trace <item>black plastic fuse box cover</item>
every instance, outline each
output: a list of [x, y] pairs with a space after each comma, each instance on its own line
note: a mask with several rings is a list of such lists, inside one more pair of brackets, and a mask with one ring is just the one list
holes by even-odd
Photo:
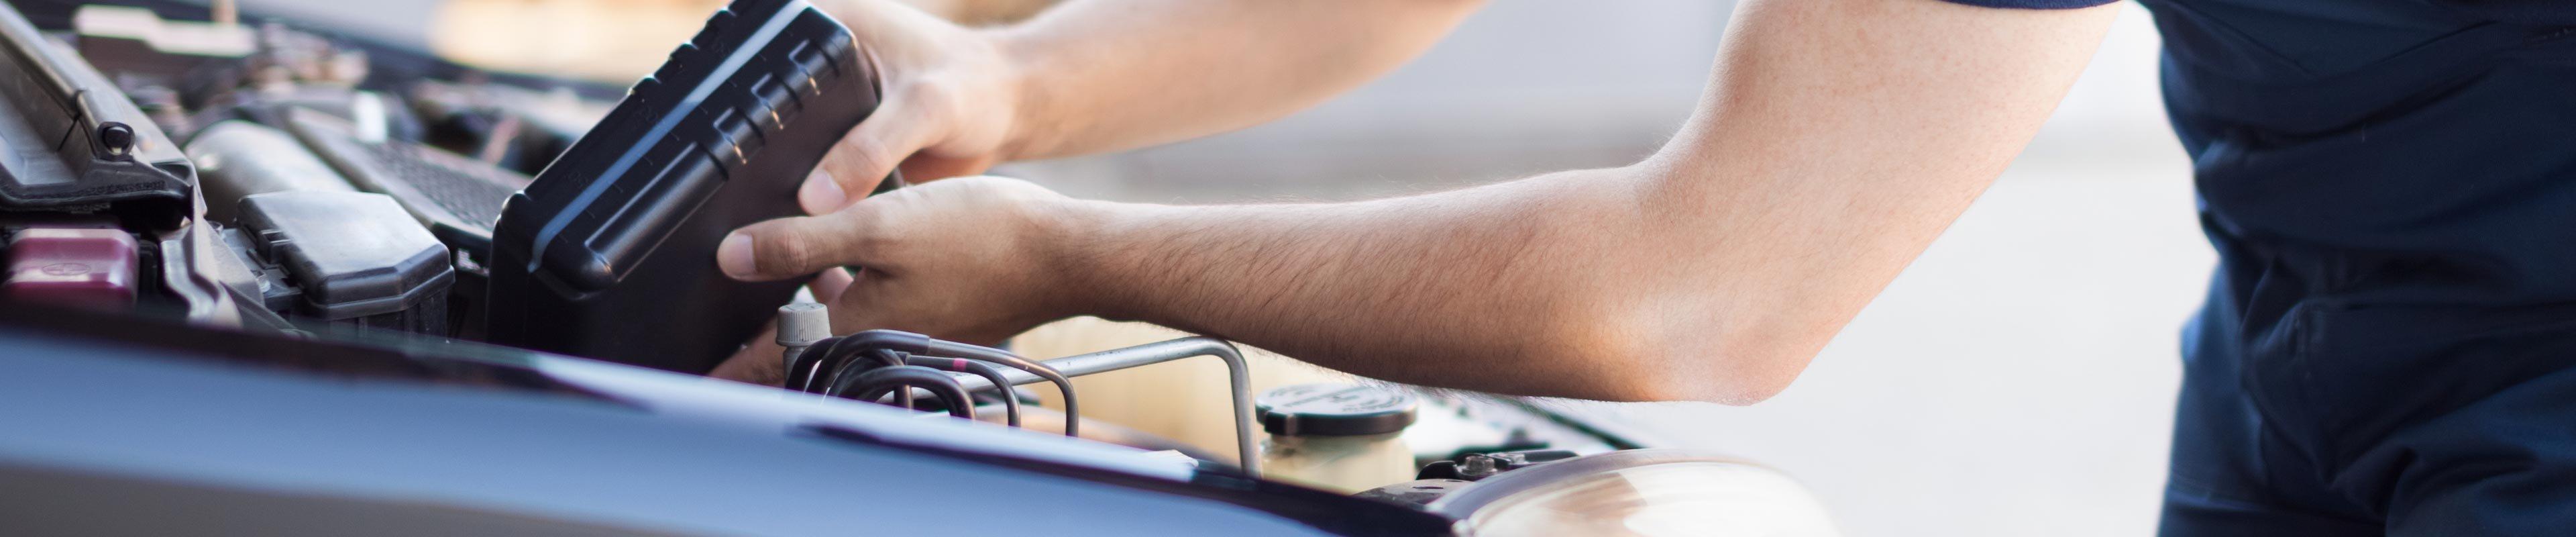
[[455, 279], [447, 248], [409, 216], [395, 200], [382, 194], [309, 190], [252, 195], [241, 199], [238, 226], [254, 255], [281, 268], [301, 296], [291, 306], [305, 314], [327, 320], [434, 334], [445, 333], [445, 295]]
[[603, 120], [508, 201], [496, 225], [487, 314], [487, 338], [494, 343], [692, 373], [704, 373], [756, 333], [773, 308], [787, 301], [801, 281], [746, 283], [727, 279], [714, 263], [715, 248], [731, 230], [754, 222], [802, 214], [795, 197], [799, 183], [835, 142], [874, 110], [878, 102], [874, 63], [853, 42], [851, 31], [802, 0], [740, 0], [713, 16], [700, 33], [677, 49], [657, 72], [638, 82]]

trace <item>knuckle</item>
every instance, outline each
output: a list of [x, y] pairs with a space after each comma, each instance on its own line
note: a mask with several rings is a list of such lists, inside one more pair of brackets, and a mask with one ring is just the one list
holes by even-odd
[[935, 108], [958, 100], [960, 89], [958, 83], [949, 76], [939, 75], [932, 75], [918, 78], [904, 88], [907, 98], [914, 103], [931, 104]]
[[798, 228], [785, 228], [782, 233], [769, 235], [770, 240], [756, 248], [761, 272], [769, 274], [795, 274], [803, 272], [814, 266], [816, 251], [809, 235]]
[[842, 161], [845, 165], [857, 168], [859, 173], [870, 173], [878, 169], [888, 169], [892, 168], [891, 155], [892, 151], [886, 143], [876, 138], [872, 133], [862, 132], [855, 132], [843, 139], [840, 145]]
[[884, 211], [866, 210], [868, 211], [850, 211], [846, 224], [849, 228], [849, 243], [855, 250], [869, 253], [870, 257], [883, 260], [887, 252], [896, 248], [899, 244], [898, 223]]

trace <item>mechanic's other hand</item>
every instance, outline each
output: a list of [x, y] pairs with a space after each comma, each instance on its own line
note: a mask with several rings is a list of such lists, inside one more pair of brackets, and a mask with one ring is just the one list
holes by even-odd
[[814, 0], [814, 4], [850, 27], [861, 47], [875, 55], [883, 95], [878, 109], [832, 148], [799, 189], [799, 203], [808, 214], [826, 214], [851, 204], [876, 188], [879, 182], [900, 165], [908, 179], [922, 181], [978, 173], [998, 161], [1011, 125], [1017, 97], [1012, 74], [996, 43], [986, 35], [889, 0]]
[[821, 297], [830, 306], [836, 335], [871, 329], [897, 329], [975, 343], [993, 343], [1046, 322], [1082, 313], [1081, 291], [1063, 280], [1064, 248], [1085, 224], [1081, 203], [1022, 180], [984, 176], [945, 180], [874, 196], [827, 215], [775, 219], [743, 228], [725, 239], [717, 253], [719, 265], [730, 277], [753, 281], [784, 279], [840, 266], [865, 267], [838, 297]]
[[[706, 376], [768, 386], [782, 386], [785, 380], [783, 349], [776, 341], [776, 324], [774, 319], [756, 335]], [[828, 302], [843, 293], [853, 279], [849, 272], [838, 267], [821, 270], [807, 286], [817, 301]]]

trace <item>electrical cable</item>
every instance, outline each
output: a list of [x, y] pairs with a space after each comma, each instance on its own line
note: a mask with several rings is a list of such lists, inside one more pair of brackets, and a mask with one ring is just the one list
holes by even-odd
[[935, 340], [923, 335], [890, 330], [870, 330], [816, 342], [800, 355], [789, 371], [789, 388], [816, 394], [827, 385], [822, 383], [829, 374], [843, 366], [849, 355], [842, 353], [861, 348], [881, 348], [920, 354], [929, 348]]
[[[859, 363], [854, 359], [854, 352], [830, 352], [823, 363], [818, 365], [818, 377], [808, 381], [814, 387], [813, 392], [828, 397], [840, 397], [843, 393], [837, 388], [841, 383], [848, 382], [858, 374], [885, 364], [875, 364]], [[850, 351], [846, 347], [836, 351]], [[902, 406], [910, 407], [908, 402]]]
[[972, 398], [961, 384], [948, 374], [932, 368], [904, 365], [868, 369], [862, 373], [837, 379], [829, 389], [832, 393], [855, 394], [860, 401], [872, 401], [882, 396], [897, 392], [907, 392], [911, 388], [921, 388], [930, 392], [944, 403], [952, 417], [974, 420], [975, 416]]
[[932, 368], [947, 371], [975, 374], [989, 380], [999, 392], [1005, 408], [1006, 425], [1014, 428], [1021, 427], [1021, 416], [1020, 405], [1006, 377], [989, 365], [984, 363], [960, 358], [946, 358], [914, 356], [905, 359], [906, 365]]
[[[1063, 398], [1067, 420], [1065, 426], [1067, 436], [1078, 436], [1078, 403], [1070, 379], [1051, 366], [999, 349], [933, 339], [925, 335], [892, 330], [868, 330], [844, 336], [826, 346], [819, 342], [797, 358], [798, 371], [810, 372], [799, 382], [792, 382], [806, 387], [805, 391], [812, 391], [814, 381], [827, 370], [838, 369], [849, 357], [847, 353], [856, 349], [887, 349], [916, 355], [966, 359], [1003, 365], [1044, 378], [1057, 385]], [[908, 390], [899, 393], [910, 395]]]
[[[851, 338], [826, 338], [808, 347], [790, 367], [789, 378], [785, 384], [791, 388], [810, 393], [818, 393], [828, 396], [839, 395], [828, 391], [831, 383], [822, 379], [827, 376], [836, 381], [867, 368], [849, 366], [854, 357], [861, 354], [869, 354], [884, 366], [903, 365], [902, 357], [885, 355], [877, 351], [892, 352], [880, 347], [872, 347], [862, 340]], [[898, 396], [899, 405], [909, 409], [916, 405], [911, 391], [903, 391]]]
[[[903, 366], [908, 354], [889, 349], [852, 346], [839, 349], [843, 355], [828, 358], [834, 370], [830, 381], [821, 385], [825, 396], [840, 397], [847, 393], [841, 386], [851, 378], [875, 368]], [[917, 409], [915, 398], [911, 391], [906, 390], [896, 394], [896, 405], [908, 409]], [[873, 360], [874, 366], [861, 362], [862, 360]]]
[[830, 349], [845, 339], [841, 337], [827, 337], [808, 346], [790, 363], [786, 372], [786, 379], [782, 387], [793, 390], [812, 393], [811, 381], [818, 374], [822, 357], [828, 354]]
[[[884, 343], [852, 337], [835, 338], [827, 338], [808, 347], [805, 353], [800, 354], [796, 364], [791, 367], [789, 383], [796, 390], [819, 394], [829, 383], [828, 379], [847, 366], [849, 361], [860, 352], [875, 348], [889, 348]], [[898, 361], [886, 361], [880, 358], [887, 365], [903, 365]]]
[[[846, 393], [835, 388], [842, 385], [854, 376], [875, 368], [907, 365], [905, 361], [910, 355], [889, 349], [875, 348], [848, 348], [845, 356], [833, 359], [839, 366], [833, 370], [830, 379], [819, 385], [823, 387], [822, 395], [838, 397]], [[910, 402], [907, 398], [903, 405], [910, 409]]]

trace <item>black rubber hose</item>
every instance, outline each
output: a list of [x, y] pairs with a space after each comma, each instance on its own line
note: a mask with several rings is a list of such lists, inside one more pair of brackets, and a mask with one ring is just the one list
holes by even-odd
[[805, 348], [788, 367], [783, 388], [804, 392], [814, 392], [812, 384], [814, 378], [820, 375], [819, 366], [823, 358], [830, 354], [831, 349], [843, 341], [842, 337], [829, 337], [817, 341]]
[[1001, 394], [1006, 413], [1006, 424], [1011, 427], [1021, 427], [1021, 418], [1020, 405], [1006, 377], [989, 365], [981, 362], [957, 358], [944, 358], [915, 356], [905, 359], [906, 365], [923, 367], [978, 375], [990, 381]]
[[[833, 368], [830, 379], [819, 385], [824, 396], [840, 397], [848, 392], [836, 388], [856, 376], [874, 368], [903, 366], [910, 355], [897, 351], [880, 348], [845, 347], [837, 350], [845, 351], [843, 356], [829, 358], [824, 367]], [[897, 405], [907, 409], [917, 409], [913, 393], [907, 390], [896, 394]], [[862, 363], [863, 359], [874, 364]]]
[[803, 391], [819, 393], [843, 372], [851, 369], [850, 365], [856, 359], [863, 356], [872, 357], [882, 365], [902, 365], [900, 358], [889, 358], [877, 355], [875, 351], [890, 350], [885, 347], [869, 345], [865, 342], [848, 338], [842, 338], [828, 346], [819, 344], [808, 349], [821, 349], [821, 353], [809, 372], [812, 376], [805, 379]]
[[[831, 382], [867, 368], [851, 368], [850, 363], [857, 354], [872, 354], [880, 364], [890, 366], [903, 365], [902, 356], [886, 356], [878, 353], [891, 351], [867, 348], [861, 343], [853, 343], [852, 338], [827, 338], [811, 345], [799, 355], [795, 364], [790, 367], [786, 387], [809, 393], [833, 394], [825, 393]], [[911, 409], [914, 405], [911, 392], [905, 391], [898, 396], [901, 406]]]
[[973, 400], [964, 387], [946, 373], [931, 368], [914, 366], [893, 366], [868, 369], [862, 373], [837, 380], [829, 390], [834, 393], [853, 394], [861, 401], [873, 401], [879, 397], [897, 392], [906, 392], [915, 387], [929, 391], [946, 405], [951, 416], [971, 420], [975, 419]]
[[[904, 362], [911, 355], [884, 349], [843, 349], [848, 351], [845, 355], [829, 359], [825, 364], [830, 374], [828, 379], [823, 380], [817, 385], [823, 395], [838, 397], [844, 393], [833, 389], [855, 376], [873, 368], [908, 365]], [[908, 399], [903, 403], [909, 408], [910, 403]]]
[[843, 349], [881, 348], [923, 355], [934, 340], [919, 334], [888, 330], [871, 330], [819, 341], [800, 354], [788, 373], [788, 388], [818, 393], [823, 386], [818, 382], [830, 377], [829, 371], [837, 370], [841, 364], [824, 364], [828, 359], [845, 361], [850, 356], [842, 353]]
[[1053, 368], [1003, 350], [967, 344], [939, 340], [920, 334], [891, 330], [868, 330], [844, 336], [832, 346], [833, 351], [823, 355], [800, 354], [799, 363], [806, 362], [809, 355], [818, 358], [840, 354], [840, 349], [847, 347], [887, 349], [917, 355], [960, 358], [994, 363], [1021, 370], [1048, 380], [1057, 385], [1064, 399], [1065, 411], [1067, 415], [1066, 432], [1067, 436], [1078, 436], [1079, 413], [1075, 394], [1069, 379]]

